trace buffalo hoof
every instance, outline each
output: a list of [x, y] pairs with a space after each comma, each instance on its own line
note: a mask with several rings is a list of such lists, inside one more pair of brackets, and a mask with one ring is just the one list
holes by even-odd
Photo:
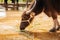
[[60, 30], [60, 26], [56, 29], [59, 30]]
[[51, 32], [56, 32], [56, 29], [54, 28], [49, 31]]

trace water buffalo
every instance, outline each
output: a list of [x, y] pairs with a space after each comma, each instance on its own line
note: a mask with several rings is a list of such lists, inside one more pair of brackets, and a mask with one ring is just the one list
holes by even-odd
[[[46, 16], [47, 14], [48, 16], [53, 18], [54, 26], [51, 30], [48, 31], [53, 32], [55, 32], [60, 29], [60, 27], [59, 23], [57, 19], [57, 14], [59, 14], [60, 12], [60, 0], [34, 0], [30, 6], [29, 6], [27, 11], [26, 9], [23, 13], [21, 22], [20, 26], [20, 30], [24, 30], [32, 21], [36, 15], [40, 14], [42, 11], [45, 12]], [[57, 28], [57, 26], [58, 26], [58, 27]]]

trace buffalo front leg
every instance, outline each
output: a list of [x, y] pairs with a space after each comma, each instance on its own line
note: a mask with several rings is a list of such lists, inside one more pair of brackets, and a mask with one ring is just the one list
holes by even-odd
[[34, 17], [34, 13], [28, 13], [27, 15], [25, 11], [22, 16], [22, 18], [20, 26], [20, 30], [24, 30], [32, 21]]
[[6, 9], [7, 11], [8, 9], [8, 2], [7, 1], [9, 0], [4, 0], [4, 5]]
[[57, 18], [57, 13], [55, 11], [52, 15], [53, 20], [54, 24], [54, 27], [49, 31], [52, 32], [57, 32], [55, 31], [59, 30], [60, 26], [58, 21]]

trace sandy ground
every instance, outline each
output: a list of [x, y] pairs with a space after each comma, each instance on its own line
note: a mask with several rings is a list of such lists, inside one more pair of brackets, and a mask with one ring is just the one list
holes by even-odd
[[[20, 25], [22, 12], [18, 11], [7, 11], [6, 13], [6, 17], [2, 18], [0, 18], [0, 40], [60, 40], [60, 32], [59, 31], [56, 33], [49, 33], [49, 31], [53, 26], [53, 20], [50, 16], [50, 18], [42, 12], [42, 13], [36, 16], [33, 21], [25, 30], [30, 31], [26, 33], [18, 32], [20, 31], [19, 28]], [[60, 16], [58, 16], [58, 20], [60, 23]]]

